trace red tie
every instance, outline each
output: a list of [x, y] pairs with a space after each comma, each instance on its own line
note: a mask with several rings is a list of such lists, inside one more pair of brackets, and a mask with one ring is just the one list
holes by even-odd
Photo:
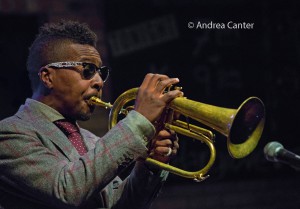
[[83, 142], [83, 140], [78, 128], [75, 124], [65, 120], [58, 120], [60, 121], [55, 121], [55, 123], [65, 134], [77, 150], [80, 155], [84, 155], [87, 151], [87, 150]]

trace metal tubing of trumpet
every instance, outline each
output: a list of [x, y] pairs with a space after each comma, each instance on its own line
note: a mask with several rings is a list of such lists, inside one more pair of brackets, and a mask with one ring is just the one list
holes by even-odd
[[208, 147], [210, 151], [210, 157], [208, 162], [205, 167], [198, 171], [193, 172], [191, 171], [186, 171], [170, 165], [161, 162], [153, 159], [151, 158], [146, 158], [145, 162], [158, 167], [162, 169], [170, 172], [176, 175], [178, 175], [182, 177], [193, 179], [198, 182], [204, 180], [209, 176], [205, 176], [210, 169], [214, 163], [216, 157], [216, 153], [215, 148], [211, 140], [209, 140], [206, 136], [200, 135], [197, 134], [178, 126], [172, 125], [167, 123], [165, 126], [167, 129], [174, 130], [176, 133], [188, 136], [188, 137], [199, 140], [200, 141], [205, 143]]
[[[217, 131], [227, 137], [227, 145], [230, 155], [235, 158], [242, 158], [246, 156], [254, 150], [261, 136], [264, 127], [265, 115], [264, 105], [261, 100], [255, 97], [250, 97], [242, 103], [238, 109], [234, 109], [219, 107], [191, 100], [184, 97], [179, 97], [171, 101], [168, 107], [184, 116], [189, 117]], [[168, 129], [173, 130], [177, 133], [199, 140], [207, 145], [210, 151], [210, 157], [208, 162], [204, 168], [195, 172], [186, 171], [150, 158], [146, 158], [145, 162], [153, 165], [177, 175], [187, 178], [191, 178], [200, 181], [204, 180], [207, 176], [205, 176], [215, 161], [216, 155], [215, 148], [213, 144], [214, 134], [210, 131], [194, 125], [177, 120], [175, 121], [169, 121], [164, 125]], [[107, 108], [111, 109], [109, 117], [109, 129], [116, 125], [120, 111], [122, 112], [123, 106], [130, 101], [135, 99], [139, 88], [133, 88], [126, 91], [117, 98], [113, 105], [98, 100], [94, 101], [92, 99], [91, 103]]]
[[196, 133], [200, 135], [201, 134], [209, 140], [213, 141], [215, 137], [215, 136], [211, 131], [194, 125], [190, 124], [186, 123], [188, 122], [179, 121], [181, 120], [176, 120], [172, 122], [172, 124], [183, 128], [189, 130], [194, 133]]
[[114, 126], [115, 126], [118, 121], [118, 116], [120, 112], [123, 108], [124, 105], [128, 102], [135, 99], [136, 97], [137, 91], [138, 93], [138, 88], [134, 88], [130, 89], [121, 94], [115, 101], [113, 106], [111, 109], [109, 116], [108, 128], [110, 129]]
[[178, 112], [193, 119], [210, 127], [226, 136], [228, 136], [230, 130], [230, 126], [224, 126], [224, 124], [231, 124], [234, 118], [236, 111], [235, 109], [224, 108], [195, 101], [188, 99], [185, 97], [179, 97], [175, 99], [170, 103], [169, 107]]

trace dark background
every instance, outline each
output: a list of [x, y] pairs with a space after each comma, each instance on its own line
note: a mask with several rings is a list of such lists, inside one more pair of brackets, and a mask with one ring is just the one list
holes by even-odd
[[[125, 1], [109, 0], [96, 2], [105, 23], [105, 42], [108, 49], [108, 64], [113, 71], [110, 80], [112, 101], [125, 90], [139, 86], [147, 72], [163, 73], [180, 79], [180, 85], [188, 98], [201, 102], [235, 109], [248, 97], [257, 96], [264, 102], [266, 110], [266, 122], [264, 131], [257, 148], [248, 157], [238, 160], [230, 158], [226, 148], [226, 138], [218, 133], [215, 144], [217, 151], [217, 159], [210, 173], [210, 177], [196, 188], [191, 181], [171, 174], [166, 186], [167, 194], [163, 195], [154, 208], [201, 208], [191, 204], [197, 197], [204, 208], [299, 208], [299, 171], [284, 164], [268, 162], [264, 157], [263, 148], [269, 141], [279, 141], [287, 149], [300, 154], [300, 146], [298, 134], [299, 126], [298, 120], [300, 115], [299, 104], [300, 73], [299, 69], [300, 43], [300, 16], [297, 1], [242, 1], [234, 1], [230, 3], [218, 1], [199, 1], [193, 0], [179, 1], [143, 1], [131, 0]], [[31, 93], [30, 86], [26, 76], [25, 62], [28, 48], [41, 24], [48, 19], [44, 14], [26, 15], [0, 15], [1, 32], [0, 37], [0, 51], [1, 63], [0, 86], [2, 97], [0, 105], [0, 120], [14, 113], [17, 109]], [[172, 163], [177, 166], [189, 170], [198, 170], [203, 166], [208, 153], [204, 145], [181, 136], [181, 140], [179, 156]], [[187, 26], [189, 22], [196, 23], [200, 22], [228, 23], [228, 21], [254, 23], [254, 29], [192, 29]], [[164, 200], [172, 201], [175, 197], [183, 206], [164, 202]], [[78, 1], [74, 8], [79, 8], [83, 1]], [[215, 202], [214, 206], [203, 201]], [[232, 188], [238, 188], [236, 192], [232, 192]], [[208, 199], [215, 195], [215, 199]]]
[[[219, 4], [199, 3], [195, 1], [162, 2], [154, 1], [142, 4], [135, 1], [126, 2], [110, 1], [106, 3], [106, 18], [111, 65], [113, 70], [113, 83], [122, 85], [113, 85], [113, 94], [114, 98], [127, 89], [138, 86], [147, 72], [162, 73], [179, 78], [185, 94], [188, 98], [198, 101], [224, 107], [237, 108], [247, 97], [256, 96], [264, 100], [266, 111], [266, 123], [264, 132], [257, 149], [249, 156], [239, 161], [228, 158], [225, 137], [217, 135], [216, 143], [218, 156], [217, 163], [221, 164], [214, 168], [212, 173], [217, 172], [213, 176], [227, 176], [226, 179], [233, 177], [242, 178], [246, 176], [252, 178], [264, 176], [284, 175], [288, 172], [292, 175], [297, 175], [294, 170], [284, 167], [284, 172], [279, 174], [274, 166], [265, 160], [263, 154], [263, 147], [270, 141], [278, 140], [287, 148], [296, 152], [300, 149], [297, 135], [299, 112], [298, 108], [299, 104], [299, 17], [296, 5], [269, 1], [263, 3], [256, 1], [247, 3]], [[188, 29], [188, 23], [193, 21], [196, 25], [198, 21], [202, 22], [227, 23], [228, 21], [254, 23], [254, 29]], [[199, 145], [185, 141], [181, 151], [192, 158], [200, 155], [193, 150]], [[179, 163], [186, 167], [190, 166], [194, 168], [197, 163], [196, 159], [185, 160], [185, 156]], [[159, 43], [154, 27], [160, 28], [161, 36], [169, 37]], [[140, 44], [144, 39], [152, 44]], [[118, 44], [118, 51], [113, 47]]]

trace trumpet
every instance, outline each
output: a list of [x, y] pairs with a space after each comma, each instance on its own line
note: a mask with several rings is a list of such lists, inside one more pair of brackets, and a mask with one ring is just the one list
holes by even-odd
[[[220, 107], [191, 100], [184, 97], [177, 97], [169, 103], [168, 108], [188, 118], [191, 118], [209, 127], [227, 137], [227, 148], [231, 157], [238, 159], [243, 158], [250, 154], [256, 147], [263, 132], [265, 120], [265, 110], [264, 103], [257, 97], [249, 97], [236, 109]], [[215, 136], [213, 132], [207, 129], [177, 119], [175, 120], [167, 121], [163, 124], [166, 129], [172, 130], [179, 134], [198, 140], [206, 144], [210, 151], [210, 156], [206, 165], [201, 169], [197, 171], [187, 171], [159, 161], [147, 157], [144, 162], [183, 177], [192, 179], [198, 182], [204, 180], [209, 177], [208, 172], [214, 163], [216, 156], [216, 150], [214, 146], [214, 140]], [[113, 104], [107, 103], [96, 97], [92, 97], [89, 101], [93, 104], [106, 108], [110, 110], [108, 125], [110, 130], [118, 121], [118, 115], [121, 113], [126, 115], [133, 107], [124, 108], [125, 105], [136, 98], [138, 88], [133, 88], [126, 91], [119, 96]]]

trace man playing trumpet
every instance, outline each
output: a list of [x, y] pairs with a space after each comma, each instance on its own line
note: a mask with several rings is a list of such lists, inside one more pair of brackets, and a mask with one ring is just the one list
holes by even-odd
[[[101, 95], [102, 89], [108, 76], [108, 69], [104, 67], [99, 53], [96, 48], [97, 35], [84, 24], [70, 21], [62, 21], [56, 24], [45, 24], [40, 30], [30, 49], [27, 63], [27, 67], [33, 91], [32, 97], [27, 99], [16, 114], [0, 122], [0, 168], [1, 172], [0, 181], [0, 208], [45, 209], [81, 208], [88, 209], [105, 208], [142, 209], [149, 208], [167, 177], [167, 172], [162, 170], [149, 168], [143, 161], [151, 152], [151, 157], [162, 162], [167, 162], [177, 154], [178, 145], [175, 134], [164, 129], [156, 130], [153, 123], [159, 120], [167, 104], [175, 98], [181, 96], [182, 92], [177, 89], [165, 93], [164, 89], [180, 81], [176, 78], [170, 78], [166, 75], [152, 74], [147, 74], [139, 89], [136, 99], [134, 109], [122, 120], [102, 137], [98, 137], [87, 130], [80, 128], [76, 121], [89, 119], [95, 107], [87, 101], [92, 97]], [[123, 181], [117, 176], [132, 162], [136, 162], [135, 166], [129, 176]], [[151, 142], [152, 146], [146, 147]]]

